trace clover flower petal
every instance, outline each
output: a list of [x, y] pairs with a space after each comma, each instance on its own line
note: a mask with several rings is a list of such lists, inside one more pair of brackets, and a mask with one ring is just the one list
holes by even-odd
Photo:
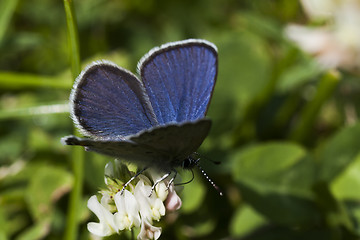
[[168, 191], [169, 191], [169, 193], [166, 199], [165, 204], [166, 209], [170, 211], [174, 211], [179, 209], [181, 207], [182, 203], [181, 199], [177, 194], [175, 190], [173, 185], [171, 185]]
[[138, 240], [146, 240], [153, 239], [157, 240], [160, 237], [162, 229], [160, 227], [156, 227], [152, 225], [145, 219], [143, 219], [141, 225], [141, 230], [137, 237]]
[[114, 199], [116, 207], [117, 207], [117, 211], [114, 216], [116, 225], [117, 226], [119, 230], [129, 229], [130, 230], [133, 226], [138, 227], [140, 226], [141, 221], [139, 213], [139, 207], [137, 202], [133, 194], [127, 190], [126, 189], [122, 195], [119, 191], [115, 196]]
[[151, 224], [153, 219], [154, 220], [160, 220], [161, 216], [165, 215], [165, 207], [161, 199], [157, 197], [157, 195], [152, 193], [150, 197], [149, 195], [151, 192], [151, 187], [150, 185], [146, 185], [144, 181], [140, 180], [135, 187], [134, 192], [134, 194], [140, 206], [140, 211], [141, 217], [147, 219]]
[[95, 195], [88, 200], [88, 204], [87, 205], [90, 210], [98, 217], [99, 221], [99, 223], [92, 222], [88, 223], [87, 227], [89, 231], [90, 232], [95, 235], [103, 237], [104, 236], [109, 236], [117, 232], [117, 227], [116, 227], [113, 214], [101, 204], [100, 204]]

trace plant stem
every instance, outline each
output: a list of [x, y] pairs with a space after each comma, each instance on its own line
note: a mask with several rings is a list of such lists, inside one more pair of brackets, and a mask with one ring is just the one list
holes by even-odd
[[332, 94], [339, 82], [340, 78], [340, 74], [336, 71], [329, 71], [323, 76], [318, 85], [317, 91], [313, 99], [307, 103], [300, 115], [299, 123], [290, 135], [290, 139], [300, 142], [304, 142], [312, 131], [314, 123], [323, 104]]
[[68, 39], [70, 47], [70, 53], [72, 72], [73, 79], [75, 80], [76, 78], [79, 74], [81, 70], [80, 57], [79, 43], [78, 36], [78, 32], [75, 13], [72, 0], [64, 0], [65, 14], [66, 12], [67, 29]]
[[42, 76], [30, 74], [17, 73], [9, 72], [0, 72], [0, 88], [3, 89], [12, 90], [27, 89], [25, 90], [34, 89], [44, 88], [65, 89], [69, 89], [71, 86], [71, 82], [59, 77], [47, 76]]
[[3, 38], [4, 40], [5, 33], [10, 23], [12, 15], [14, 14], [18, 1], [19, 0], [2, 0], [0, 3], [0, 45], [1, 45]]
[[51, 104], [38, 106], [23, 108], [16, 108], [4, 109], [0, 111], [0, 120], [6, 120], [20, 118], [28, 117], [32, 117], [38, 115], [60, 114], [65, 114], [63, 113], [69, 114], [68, 105], [69, 104], [61, 103], [57, 103], [55, 104]]
[[[79, 218], [80, 214], [79, 212], [81, 201], [83, 181], [84, 157], [84, 153], [83, 149], [79, 148], [73, 148], [71, 157], [72, 166], [74, 177], [74, 185], [70, 197], [70, 201], [68, 209], [66, 230], [65, 234], [64, 239], [69, 240], [73, 240], [78, 239], [78, 232]], [[66, 12], [67, 29], [68, 39], [70, 47], [70, 54], [73, 80], [74, 78], [74, 81], [81, 71], [79, 46], [77, 25], [76, 22], [76, 18], [72, 0], [64, 0], [65, 14]]]

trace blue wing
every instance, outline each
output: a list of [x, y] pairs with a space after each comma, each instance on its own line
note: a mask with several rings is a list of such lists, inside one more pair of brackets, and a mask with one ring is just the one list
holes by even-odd
[[172, 122], [194, 121], [205, 116], [212, 95], [217, 73], [217, 51], [214, 45], [204, 40], [189, 40], [176, 42], [164, 45], [159, 48], [155, 48], [142, 58], [138, 66], [138, 71], [144, 84], [158, 122], [161, 125]]
[[123, 136], [131, 135], [158, 124], [142, 82], [134, 75], [128, 71], [117, 66], [110, 62], [96, 62], [83, 71], [78, 78], [71, 93], [72, 111], [72, 118], [83, 134], [87, 136], [93, 136], [108, 139], [120, 138]]

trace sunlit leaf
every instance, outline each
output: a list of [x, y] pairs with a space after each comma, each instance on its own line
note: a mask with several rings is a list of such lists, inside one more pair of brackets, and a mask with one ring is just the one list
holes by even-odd
[[25, 199], [28, 204], [32, 214], [35, 219], [40, 219], [53, 211], [53, 204], [61, 197], [71, 189], [72, 185], [72, 176], [68, 172], [61, 168], [57, 168], [49, 166], [42, 166], [34, 171], [28, 187], [26, 193]]
[[231, 221], [230, 232], [231, 230], [232, 235], [239, 236], [245, 236], [249, 234], [259, 228], [267, 224], [267, 222], [263, 216], [262, 216], [258, 213], [252, 208], [250, 206], [244, 205], [245, 206], [240, 206], [236, 211]]
[[319, 160], [318, 165], [319, 171], [318, 176], [318, 180], [325, 181], [331, 181], [344, 171], [350, 164], [356, 160], [356, 158], [360, 151], [359, 145], [360, 131], [360, 125], [359, 123], [355, 125], [345, 128], [341, 130], [324, 144], [319, 151], [318, 156]]
[[313, 160], [309, 157], [304, 149], [297, 145], [291, 143], [281, 142], [276, 142], [250, 147], [239, 152], [233, 156], [233, 176], [238, 184], [245, 200], [262, 214], [276, 222], [288, 225], [297, 224], [307, 224], [319, 221], [319, 214], [313, 201], [312, 186], [314, 179], [314, 165]]

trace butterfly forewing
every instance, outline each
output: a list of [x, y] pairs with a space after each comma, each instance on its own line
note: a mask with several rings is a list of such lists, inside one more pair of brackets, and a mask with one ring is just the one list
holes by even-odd
[[140, 61], [138, 69], [145, 86], [158, 121], [161, 125], [173, 122], [193, 121], [204, 117], [209, 104], [214, 86], [217, 73], [217, 51], [215, 46], [208, 42], [203, 40], [186, 40], [165, 45], [159, 48], [154, 49]]
[[97, 62], [86, 69], [79, 77], [73, 90], [71, 100], [73, 105], [72, 114], [74, 120], [85, 135], [108, 138], [114, 138], [134, 134], [144, 129], [150, 128], [157, 123], [147, 95], [141, 82], [132, 74], [126, 70], [118, 67], [110, 62]]

